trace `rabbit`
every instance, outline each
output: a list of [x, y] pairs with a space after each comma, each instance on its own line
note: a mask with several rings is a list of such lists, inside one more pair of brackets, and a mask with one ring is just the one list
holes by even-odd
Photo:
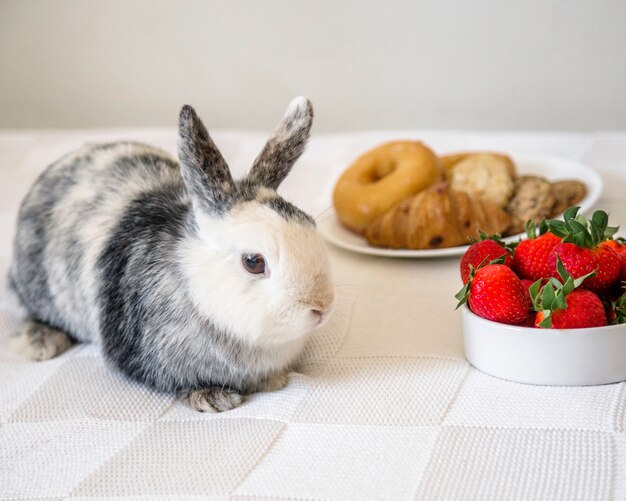
[[198, 411], [217, 412], [234, 409], [252, 392], [277, 390], [287, 385], [287, 372], [300, 354], [311, 332], [326, 322], [333, 308], [335, 292], [325, 246], [312, 217], [277, 195], [277, 189], [305, 149], [313, 119], [312, 103], [302, 97], [293, 100], [279, 125], [254, 162], [247, 176], [235, 182], [225, 161], [193, 108], [186, 104], [179, 113], [178, 162], [162, 150], [139, 143], [123, 142], [87, 146], [52, 163], [38, 178], [21, 204], [7, 286], [25, 313], [23, 328], [12, 344], [14, 350], [31, 359], [44, 360], [60, 354], [76, 342], [97, 342], [107, 363], [131, 378], [162, 392], [172, 393]]

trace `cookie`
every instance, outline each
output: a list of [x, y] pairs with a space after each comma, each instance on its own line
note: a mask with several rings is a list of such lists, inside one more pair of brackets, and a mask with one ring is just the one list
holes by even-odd
[[539, 223], [544, 218], [550, 217], [556, 201], [552, 191], [552, 184], [546, 179], [542, 177], [526, 175], [516, 178], [514, 184], [514, 194], [507, 206], [507, 211], [511, 216], [512, 220], [512, 224], [507, 231], [509, 235], [523, 232], [527, 221], [532, 219], [535, 223]]
[[554, 217], [559, 215], [565, 211], [566, 209], [579, 203], [587, 194], [587, 188], [583, 182], [572, 180], [565, 180], [563, 181], [557, 181], [552, 183], [552, 192], [555, 199], [555, 204], [551, 211], [550, 217]]
[[500, 156], [485, 154], [477, 154], [468, 156], [456, 164], [451, 172], [450, 186], [452, 190], [464, 192], [471, 196], [480, 198], [481, 200], [493, 203], [502, 208], [506, 206], [513, 194], [514, 188], [514, 183], [510, 173], [509, 166], [505, 158]]

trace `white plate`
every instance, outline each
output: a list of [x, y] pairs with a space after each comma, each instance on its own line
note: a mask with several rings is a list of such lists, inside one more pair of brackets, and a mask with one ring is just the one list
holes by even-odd
[[[552, 181], [563, 179], [574, 179], [585, 183], [587, 188], [587, 195], [579, 204], [582, 213], [589, 211], [600, 198], [603, 188], [602, 178], [593, 169], [575, 161], [556, 157], [520, 154], [521, 155], [511, 155], [517, 167], [518, 174], [522, 175], [533, 174], [542, 176]], [[321, 219], [318, 223], [319, 231], [329, 242], [343, 249], [363, 254], [401, 258], [427, 258], [462, 255], [466, 249], [467, 245], [440, 249], [412, 250], [402, 250], [380, 248], [369, 245], [364, 238], [344, 227], [334, 212]], [[513, 241], [519, 239], [524, 233], [505, 238], [504, 241]]]

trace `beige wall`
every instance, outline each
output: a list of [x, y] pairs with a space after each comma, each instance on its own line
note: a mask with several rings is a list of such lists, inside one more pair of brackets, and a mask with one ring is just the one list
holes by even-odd
[[186, 102], [196, 106], [211, 128], [268, 128], [274, 125], [290, 98], [304, 93], [313, 100], [317, 114], [316, 131], [382, 128], [439, 128], [626, 129], [626, 4], [623, 0], [415, 1], [300, 0], [190, 1], [158, 0], [0, 0], [0, 128], [37, 127], [82, 127], [130, 125], [174, 126], [179, 106]]

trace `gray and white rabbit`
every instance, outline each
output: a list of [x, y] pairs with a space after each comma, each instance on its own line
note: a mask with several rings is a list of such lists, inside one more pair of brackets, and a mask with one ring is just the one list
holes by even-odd
[[275, 193], [305, 148], [312, 123], [313, 109], [306, 98], [292, 100], [282, 121], [256, 159], [247, 177], [235, 182], [225, 161], [192, 107], [184, 106], [179, 114], [178, 162], [159, 149], [136, 143], [114, 143], [85, 147], [54, 162], [37, 180], [21, 204], [8, 286], [28, 315], [21, 334], [13, 340], [14, 349], [32, 359], [45, 360], [65, 351], [73, 340], [98, 343], [107, 361], [132, 378], [161, 391], [173, 392], [199, 411], [222, 411], [237, 407], [248, 393], [279, 389], [287, 383], [286, 371], [301, 352], [309, 333], [328, 319], [335, 298], [325, 247], [312, 218]]

